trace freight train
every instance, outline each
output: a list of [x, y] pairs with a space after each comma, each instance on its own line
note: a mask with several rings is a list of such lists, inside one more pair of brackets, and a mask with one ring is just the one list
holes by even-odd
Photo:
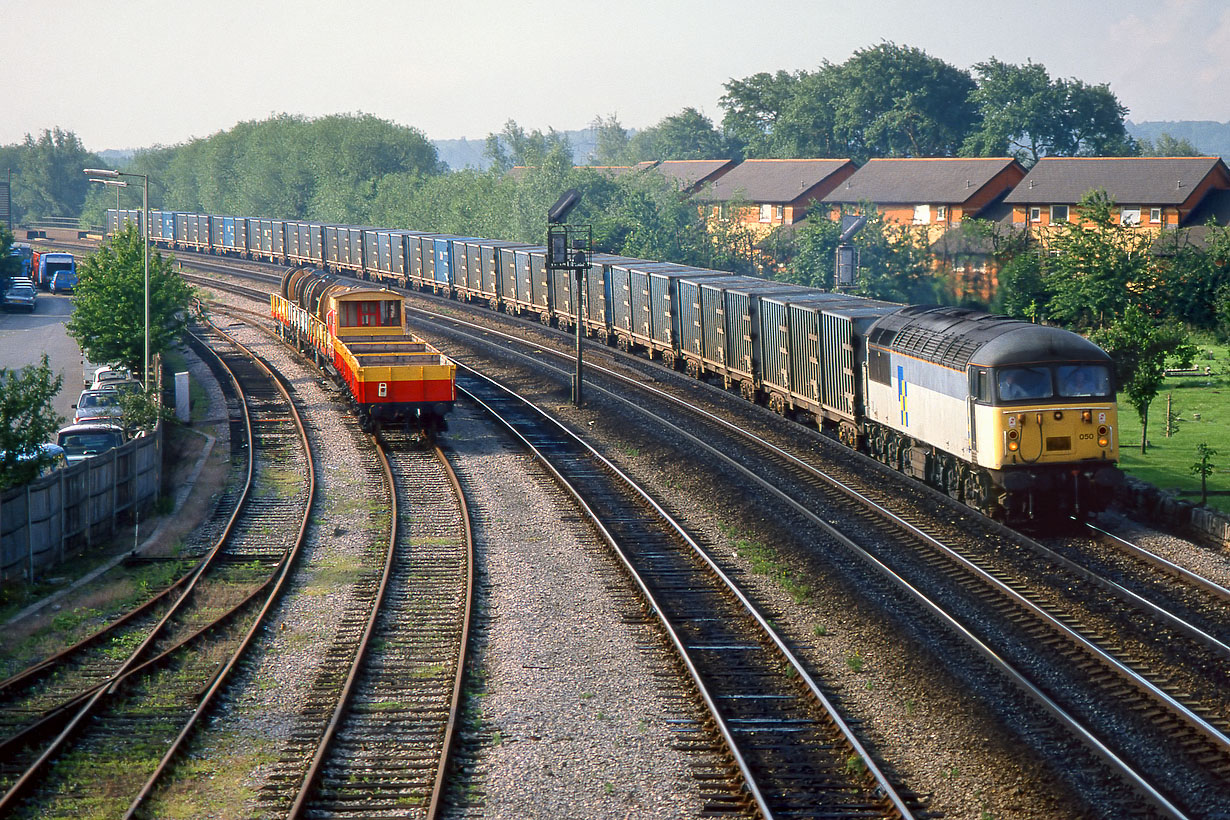
[[[588, 337], [648, 356], [697, 377], [716, 381], [781, 414], [812, 423], [845, 443], [994, 517], [1016, 522], [1104, 510], [1123, 478], [1118, 468], [1117, 411], [1110, 358], [1100, 348], [1075, 333], [963, 308], [907, 306], [686, 266], [595, 253], [579, 294], [569, 272], [548, 269], [545, 246], [440, 234], [297, 221], [151, 211], [151, 236], [159, 246], [308, 266], [390, 286], [433, 292], [518, 315], [530, 315], [568, 331], [580, 326]], [[110, 212], [109, 228], [140, 219], [140, 211]]]

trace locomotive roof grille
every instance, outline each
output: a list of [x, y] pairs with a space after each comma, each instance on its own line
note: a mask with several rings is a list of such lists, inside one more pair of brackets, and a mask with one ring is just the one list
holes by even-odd
[[966, 308], [911, 306], [884, 317], [878, 321], [869, 336], [870, 343], [954, 369], [965, 370], [977, 352], [990, 342], [1001, 337], [1007, 332], [1022, 327], [1036, 327], [1027, 322], [1001, 315], [984, 313]]

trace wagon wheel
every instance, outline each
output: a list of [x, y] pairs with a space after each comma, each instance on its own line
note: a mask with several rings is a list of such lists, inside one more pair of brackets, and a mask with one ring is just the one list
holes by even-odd
[[626, 353], [630, 348], [630, 341], [628, 337], [620, 334], [617, 338], [617, 346], [619, 350]]
[[750, 380], [740, 380], [740, 393], [742, 398], [750, 402], [755, 400], [755, 388], [753, 384]]
[[672, 350], [663, 350], [662, 355], [663, 365], [672, 369], [676, 369], [677, 365], [677, 360], [675, 352]]
[[701, 376], [701, 371], [700, 364], [696, 359], [687, 358], [685, 367], [687, 375], [695, 379], [699, 379]]
[[784, 396], [775, 392], [770, 395], [768, 403], [769, 409], [779, 415], [785, 415], [786, 411], [786, 402]]

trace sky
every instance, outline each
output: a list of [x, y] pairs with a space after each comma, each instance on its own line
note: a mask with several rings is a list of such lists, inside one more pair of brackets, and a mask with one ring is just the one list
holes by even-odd
[[583, 129], [597, 117], [614, 115], [625, 128], [645, 128], [689, 106], [720, 123], [723, 83], [760, 72], [814, 70], [824, 62], [843, 63], [854, 51], [887, 41], [919, 48], [962, 69], [992, 57], [1011, 63], [1040, 62], [1055, 76], [1108, 84], [1134, 120], [1230, 120], [1230, 2], [1219, 0], [1034, 0], [1027, 2], [920, 0], [553, 0], [404, 0], [298, 0], [291, 2], [233, 0], [0, 0], [0, 146], [56, 126], [73, 132], [93, 151], [177, 144], [281, 113], [314, 117], [340, 113], [364, 113], [421, 130], [429, 139], [484, 138], [512, 119], [525, 129]]

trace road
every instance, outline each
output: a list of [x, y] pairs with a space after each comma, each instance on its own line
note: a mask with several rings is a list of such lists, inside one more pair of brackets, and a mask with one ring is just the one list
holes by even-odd
[[46, 353], [53, 371], [62, 377], [62, 387], [54, 402], [56, 412], [65, 418], [65, 423], [70, 422], [82, 385], [82, 356], [77, 343], [65, 332], [64, 323], [72, 313], [71, 296], [49, 294], [39, 290], [34, 314], [0, 312], [0, 367], [12, 370], [38, 363], [42, 353]]

